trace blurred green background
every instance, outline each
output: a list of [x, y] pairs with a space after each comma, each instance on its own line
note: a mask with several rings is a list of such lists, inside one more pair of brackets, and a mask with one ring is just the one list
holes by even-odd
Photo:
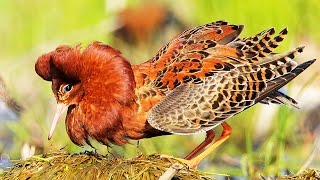
[[[18, 121], [0, 120], [1, 131], [0, 136], [6, 136], [11, 133], [9, 143], [0, 143], [0, 154], [9, 154], [11, 159], [20, 159], [22, 152], [28, 151], [28, 147], [23, 150], [23, 145], [34, 146], [37, 154], [54, 150], [64, 149], [69, 152], [79, 152], [91, 149], [87, 147], [81, 148], [72, 144], [66, 133], [63, 120], [59, 125], [51, 141], [47, 141], [47, 135], [55, 110], [55, 100], [51, 91], [51, 84], [42, 80], [34, 71], [34, 63], [41, 54], [51, 51], [61, 44], [76, 45], [80, 44], [85, 45], [96, 40], [109, 44], [122, 52], [124, 56], [132, 63], [140, 63], [147, 60], [155, 54], [157, 50], [175, 35], [185, 29], [218, 20], [225, 20], [233, 24], [244, 24], [245, 28], [241, 37], [250, 36], [270, 27], [275, 27], [278, 32], [288, 26], [289, 34], [284, 42], [276, 51], [280, 52], [301, 45], [306, 45], [305, 52], [296, 59], [301, 62], [319, 57], [320, 37], [320, 0], [263, 0], [259, 1], [253, 0], [242, 1], [232, 0], [179, 0], [171, 1], [167, 0], [149, 1], [135, 0], [131, 1], [121, 0], [117, 1], [107, 0], [84, 1], [74, 0], [48, 0], [44, 1], [36, 0], [23, 1], [19, 0], [0, 0], [0, 75], [5, 81], [10, 96], [15, 98], [25, 109]], [[297, 172], [306, 161], [313, 149], [318, 134], [316, 128], [305, 128], [307, 123], [310, 127], [316, 127], [320, 121], [315, 120], [310, 124], [310, 111], [317, 108], [320, 103], [319, 88], [319, 61], [310, 68], [286, 87], [286, 91], [294, 98], [300, 102], [302, 109], [298, 110], [276, 105], [266, 106], [260, 104], [228, 120], [233, 129], [232, 137], [214, 152], [201, 164], [200, 169], [211, 172], [246, 177], [257, 177], [261, 174], [266, 175], [279, 175], [288, 171]], [[110, 152], [123, 156], [132, 157], [140, 153], [163, 153], [180, 157], [184, 156], [203, 140], [204, 134], [189, 136], [169, 136], [140, 140], [138, 146], [136, 141], [123, 147], [112, 146]], [[123, 34], [115, 33], [122, 25], [118, 23], [119, 16], [124, 9], [145, 6], [147, 2], [153, 6], [159, 6], [167, 10], [160, 13], [167, 14], [164, 23], [156, 23], [157, 27], [153, 29], [148, 38], [137, 36], [138, 42], [132, 42], [123, 37], [129, 35], [127, 31]], [[104, 154], [108, 152], [107, 147], [94, 143], [99, 152]], [[139, 23], [148, 17], [149, 13], [143, 13], [142, 17], [130, 19]], [[319, 154], [310, 165], [316, 168], [320, 168]]]

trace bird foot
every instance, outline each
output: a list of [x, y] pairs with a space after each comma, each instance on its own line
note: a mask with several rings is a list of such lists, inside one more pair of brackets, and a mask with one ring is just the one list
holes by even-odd
[[189, 168], [196, 169], [199, 163], [199, 162], [196, 161], [192, 159], [191, 160], [187, 160], [182, 158], [178, 158], [173, 156], [167, 155], [163, 154], [165, 155], [160, 155], [160, 158], [174, 159], [181, 162], [181, 163], [186, 164]]
[[97, 155], [98, 153], [96, 149], [92, 151], [88, 151], [86, 150], [83, 152], [78, 153], [81, 155]]

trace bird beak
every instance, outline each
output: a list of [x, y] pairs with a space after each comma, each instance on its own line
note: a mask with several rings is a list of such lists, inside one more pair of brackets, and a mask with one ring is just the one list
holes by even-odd
[[57, 104], [57, 109], [52, 123], [50, 131], [48, 136], [48, 140], [50, 140], [52, 136], [56, 126], [62, 113], [68, 108], [68, 106], [64, 104], [60, 103]]

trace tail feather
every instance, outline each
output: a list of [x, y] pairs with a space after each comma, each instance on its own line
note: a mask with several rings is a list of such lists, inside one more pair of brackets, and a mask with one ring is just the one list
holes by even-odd
[[259, 61], [258, 61], [253, 64], [257, 65], [261, 65], [260, 66], [268, 68], [273, 69], [278, 66], [286, 63], [291, 60], [292, 60], [300, 53], [302, 53], [305, 46], [300, 46], [290, 51], [284, 53], [278, 54], [272, 54], [267, 57], [265, 57]]
[[256, 102], [267, 104], [273, 103], [276, 104], [283, 104], [292, 107], [299, 108], [298, 103], [292, 98], [277, 90], [289, 82], [312, 64], [316, 60], [312, 60], [299, 65], [294, 59], [298, 54], [303, 52], [304, 46], [301, 46], [287, 52], [278, 54], [277, 53], [273, 53], [274, 49], [278, 47], [284, 39], [288, 33], [287, 27], [278, 33], [278, 35], [274, 36], [275, 32], [275, 28], [270, 28], [259, 33], [254, 36], [241, 39], [238, 39], [237, 43], [229, 44], [240, 50], [241, 59], [245, 59], [251, 65], [246, 65], [239, 67], [239, 70], [244, 73], [250, 75], [251, 82], [259, 82], [264, 81], [265, 84], [260, 83], [260, 87], [266, 87], [266, 89], [261, 92]]
[[299, 109], [301, 109], [300, 108], [297, 101], [283, 93], [279, 91], [275, 91], [277, 92], [272, 93], [264, 99], [259, 102], [265, 104], [271, 104], [269, 103], [276, 104], [281, 104], [285, 105], [289, 107], [293, 107]]
[[252, 43], [247, 44], [246, 42], [247, 45], [253, 44], [250, 46], [248, 46], [244, 48], [246, 52], [257, 52], [262, 49], [266, 47], [270, 41], [272, 36], [275, 32], [275, 29], [273, 28], [271, 28], [260, 34], [260, 38], [259, 36], [255, 36], [251, 42]]
[[[278, 90], [289, 82], [296, 77], [302, 72], [306, 69], [317, 60], [315, 59], [303, 63], [299, 65], [294, 69], [290, 72], [285, 75], [278, 77], [268, 82], [267, 83], [267, 87], [259, 96], [256, 100], [256, 102], [261, 102], [262, 100], [262, 104], [264, 99], [271, 96], [272, 98], [272, 94], [273, 94], [278, 91]], [[287, 96], [282, 96], [285, 94], [282, 94], [280, 100], [283, 100], [283, 99], [289, 97]], [[288, 100], [284, 100], [286, 102]], [[278, 97], [280, 96], [275, 96]], [[279, 101], [279, 98], [278, 99]]]
[[269, 29], [261, 32], [254, 36], [254, 37], [242, 39], [243, 43], [244, 41], [244, 46], [241, 48], [244, 53], [246, 58], [251, 62], [261, 61], [264, 57], [266, 57], [274, 51], [274, 49], [278, 47], [284, 39], [287, 34], [288, 33], [287, 28], [283, 29], [278, 35], [273, 38], [272, 37], [275, 33], [275, 29], [271, 28]]

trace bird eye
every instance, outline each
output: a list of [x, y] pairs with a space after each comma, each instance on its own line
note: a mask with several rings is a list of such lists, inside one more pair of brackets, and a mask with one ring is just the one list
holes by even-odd
[[72, 90], [72, 85], [68, 84], [64, 86], [63, 89], [64, 93], [66, 93]]

